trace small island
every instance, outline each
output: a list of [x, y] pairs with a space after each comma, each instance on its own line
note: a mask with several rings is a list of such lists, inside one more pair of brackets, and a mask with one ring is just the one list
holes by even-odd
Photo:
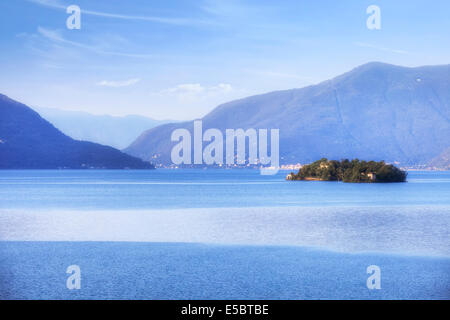
[[288, 180], [318, 181], [340, 181], [352, 183], [370, 183], [405, 182], [408, 173], [390, 164], [387, 164], [383, 161], [378, 162], [374, 161], [361, 161], [358, 159], [349, 160], [347, 159], [340, 161], [323, 158], [322, 159], [314, 162], [308, 165], [304, 165], [297, 174], [291, 173], [285, 178]]

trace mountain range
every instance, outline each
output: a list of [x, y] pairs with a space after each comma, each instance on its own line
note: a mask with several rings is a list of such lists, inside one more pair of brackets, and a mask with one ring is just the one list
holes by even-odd
[[[344, 74], [318, 84], [298, 89], [279, 91], [249, 97], [220, 105], [201, 119], [203, 123], [203, 130], [216, 127], [224, 133], [226, 129], [280, 129], [280, 164], [308, 163], [324, 157], [331, 159], [355, 158], [399, 163], [403, 165], [413, 165], [426, 164], [450, 147], [450, 65], [428, 66], [410, 68], [376, 62], [372, 62], [358, 67]], [[148, 130], [143, 133], [124, 151], [129, 154], [162, 165], [171, 165], [170, 155], [172, 148], [176, 143], [170, 141], [172, 131], [178, 128], [185, 128], [192, 132], [193, 121], [164, 124]]]
[[75, 140], [64, 134], [43, 118], [36, 112], [27, 106], [11, 99], [4, 95], [0, 95], [0, 169], [49, 169], [66, 168], [71, 169], [94, 168], [119, 169], [127, 168], [140, 169], [151, 169], [155, 167], [149, 163], [124, 153], [114, 148], [86, 141]]
[[89, 141], [111, 146], [115, 148], [122, 149], [131, 144], [143, 131], [165, 123], [174, 122], [170, 120], [157, 120], [138, 115], [117, 116], [105, 115], [96, 115], [85, 112], [75, 111], [71, 111], [49, 108], [35, 107], [34, 110], [64, 133], [75, 139]]

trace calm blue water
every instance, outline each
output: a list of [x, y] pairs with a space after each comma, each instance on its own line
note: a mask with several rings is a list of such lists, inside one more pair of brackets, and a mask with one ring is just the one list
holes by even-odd
[[[296, 247], [242, 246], [223, 246], [196, 244], [163, 243], [73, 242], [0, 242], [0, 299], [223, 299], [450, 299], [450, 259], [366, 254], [356, 255], [305, 249]], [[66, 267], [73, 264], [80, 265], [82, 277], [80, 290], [67, 290], [66, 285]], [[366, 286], [367, 275], [366, 268], [374, 263], [381, 268], [381, 290], [369, 290]]]
[[356, 184], [332, 182], [288, 182], [283, 179], [288, 172], [283, 171], [273, 176], [261, 176], [258, 170], [224, 170], [218, 169], [198, 170], [194, 169], [178, 170], [161, 169], [148, 171], [66, 170], [42, 170], [0, 171], [0, 208], [24, 208], [109, 209], [155, 209], [237, 207], [323, 206], [375, 206], [450, 205], [450, 172], [409, 172], [408, 183], [380, 184]]
[[[408, 183], [390, 184], [351, 184], [332, 182], [286, 182], [286, 171], [274, 176], [261, 176], [258, 170], [209, 170], [98, 171], [78, 170], [0, 171], [0, 299], [328, 299], [450, 299], [450, 172], [409, 172]], [[374, 263], [382, 269], [382, 289], [374, 291], [366, 288], [366, 268]], [[79, 265], [82, 271], [82, 290], [66, 289], [66, 267], [73, 264]]]

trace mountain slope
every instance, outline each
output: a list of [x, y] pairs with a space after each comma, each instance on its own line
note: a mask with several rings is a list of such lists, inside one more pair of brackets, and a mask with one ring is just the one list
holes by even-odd
[[0, 95], [0, 169], [28, 169], [79, 168], [108, 168], [113, 169], [126, 168], [146, 169], [154, 168], [151, 164], [123, 153], [113, 148], [85, 141], [77, 141], [63, 134], [47, 121], [30, 108], [3, 95]]
[[127, 147], [131, 143], [145, 130], [146, 130], [171, 121], [166, 120], [162, 121], [136, 115], [131, 115], [120, 117], [105, 115], [94, 115], [89, 113], [76, 111], [70, 111], [48, 108], [34, 108], [39, 114], [50, 122], [57, 128], [74, 139], [90, 141], [114, 147], [120, 149]]
[[450, 170], [450, 148], [448, 148], [438, 156], [434, 158], [429, 162], [428, 166], [432, 168], [442, 169], [446, 170]]
[[[203, 118], [203, 128], [233, 129], [238, 128], [280, 128], [280, 163], [310, 162], [325, 157], [333, 159], [352, 158], [393, 161], [397, 161], [405, 165], [426, 163], [450, 146], [450, 65], [409, 68], [380, 63], [369, 63], [333, 79], [309, 87], [268, 93], [230, 102], [219, 106]], [[170, 164], [170, 152], [174, 143], [170, 141], [170, 134], [176, 128], [188, 128], [192, 133], [192, 123], [167, 124], [146, 131], [124, 151], [132, 155], [164, 164]]]

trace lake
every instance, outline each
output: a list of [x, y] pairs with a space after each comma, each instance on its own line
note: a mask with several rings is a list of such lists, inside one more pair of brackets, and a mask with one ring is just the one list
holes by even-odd
[[[0, 297], [7, 299], [41, 298], [46, 299], [275, 299], [419, 299], [450, 298], [450, 172], [409, 172], [407, 183], [379, 184], [353, 184], [330, 182], [285, 182], [286, 170], [272, 176], [261, 176], [258, 170], [192, 169], [176, 170], [160, 169], [156, 170], [22, 170], [0, 171]], [[68, 290], [65, 285], [66, 277], [65, 268], [73, 264], [79, 265], [84, 276], [81, 290]], [[366, 267], [373, 264], [379, 265], [383, 273], [382, 290], [369, 290], [366, 286]]]

